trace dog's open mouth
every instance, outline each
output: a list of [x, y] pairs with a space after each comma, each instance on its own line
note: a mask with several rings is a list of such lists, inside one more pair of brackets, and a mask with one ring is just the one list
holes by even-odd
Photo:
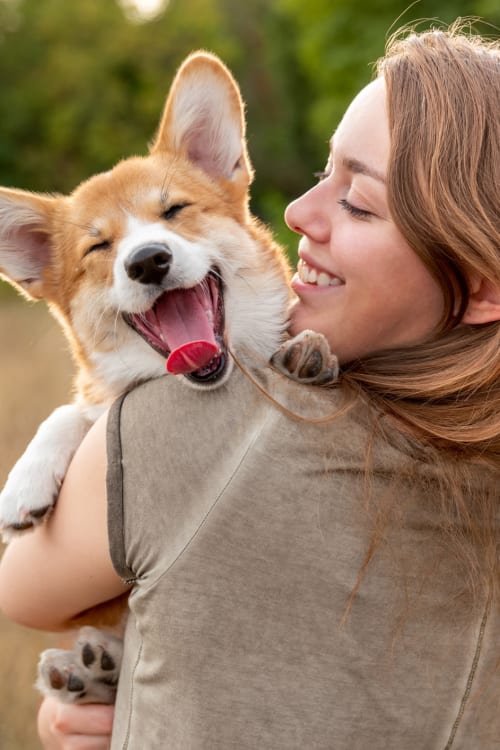
[[153, 348], [165, 357], [167, 373], [182, 374], [199, 383], [212, 383], [218, 380], [226, 370], [228, 358], [227, 350], [224, 340], [224, 311], [222, 282], [217, 272], [213, 270], [200, 284], [188, 289], [177, 289], [164, 292], [156, 301], [151, 309], [141, 314], [124, 314], [125, 321]]

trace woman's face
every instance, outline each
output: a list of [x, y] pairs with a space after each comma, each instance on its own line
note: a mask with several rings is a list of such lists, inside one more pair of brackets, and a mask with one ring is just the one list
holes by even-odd
[[390, 141], [384, 80], [380, 77], [361, 91], [351, 104], [333, 137], [326, 169], [315, 186], [288, 206], [285, 216], [288, 227], [300, 234], [298, 270], [291, 283], [298, 298], [291, 311], [291, 331], [292, 336], [307, 328], [323, 333], [341, 362], [346, 362], [384, 349], [415, 344], [424, 340], [437, 328], [444, 310], [444, 299], [439, 285], [396, 227], [389, 212], [385, 179], [389, 155]]

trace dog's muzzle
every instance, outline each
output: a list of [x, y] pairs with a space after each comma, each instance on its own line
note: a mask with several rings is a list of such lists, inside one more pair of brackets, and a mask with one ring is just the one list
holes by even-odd
[[144, 284], [149, 284], [160, 285], [165, 277], [169, 272], [172, 259], [172, 253], [166, 245], [158, 243], [143, 246], [138, 248], [125, 263], [125, 269], [127, 274], [131, 280]]
[[[218, 270], [214, 268], [200, 283], [190, 288], [180, 288], [164, 291], [150, 309], [140, 314], [123, 314], [124, 319], [149, 345], [166, 358], [166, 370], [173, 374], [181, 374], [199, 384], [213, 385], [223, 377], [229, 364], [228, 353], [224, 337], [225, 325], [223, 284]], [[128, 276], [141, 283], [158, 284], [158, 279], [163, 279], [168, 272], [171, 259], [169, 249], [159, 245], [149, 245], [136, 250], [127, 263]]]

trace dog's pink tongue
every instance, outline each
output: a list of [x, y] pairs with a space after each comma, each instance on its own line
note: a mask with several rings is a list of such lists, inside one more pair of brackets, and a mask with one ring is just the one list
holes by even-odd
[[198, 286], [192, 289], [181, 289], [170, 292], [163, 297], [157, 305], [156, 312], [158, 323], [170, 351], [166, 366], [167, 372], [174, 374], [185, 374], [198, 370], [206, 365], [220, 351], [215, 339], [212, 320], [213, 313], [210, 301], [207, 295], [202, 292]]

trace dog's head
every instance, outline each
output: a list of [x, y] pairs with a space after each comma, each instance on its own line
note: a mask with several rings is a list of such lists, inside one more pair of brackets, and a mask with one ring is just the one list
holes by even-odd
[[278, 345], [285, 325], [289, 298], [286, 262], [266, 230], [249, 214], [248, 190], [253, 175], [246, 150], [243, 104], [235, 80], [217, 57], [206, 53], [194, 53], [183, 63], [172, 85], [156, 137], [148, 156], [126, 159], [108, 172], [91, 177], [68, 196], [40, 195], [12, 189], [0, 188], [0, 273], [31, 298], [45, 298], [66, 327], [81, 366], [113, 390], [119, 391], [131, 383], [158, 375], [165, 371], [185, 375], [195, 383], [211, 386], [224, 381], [230, 370], [229, 348], [241, 356], [267, 360]]

